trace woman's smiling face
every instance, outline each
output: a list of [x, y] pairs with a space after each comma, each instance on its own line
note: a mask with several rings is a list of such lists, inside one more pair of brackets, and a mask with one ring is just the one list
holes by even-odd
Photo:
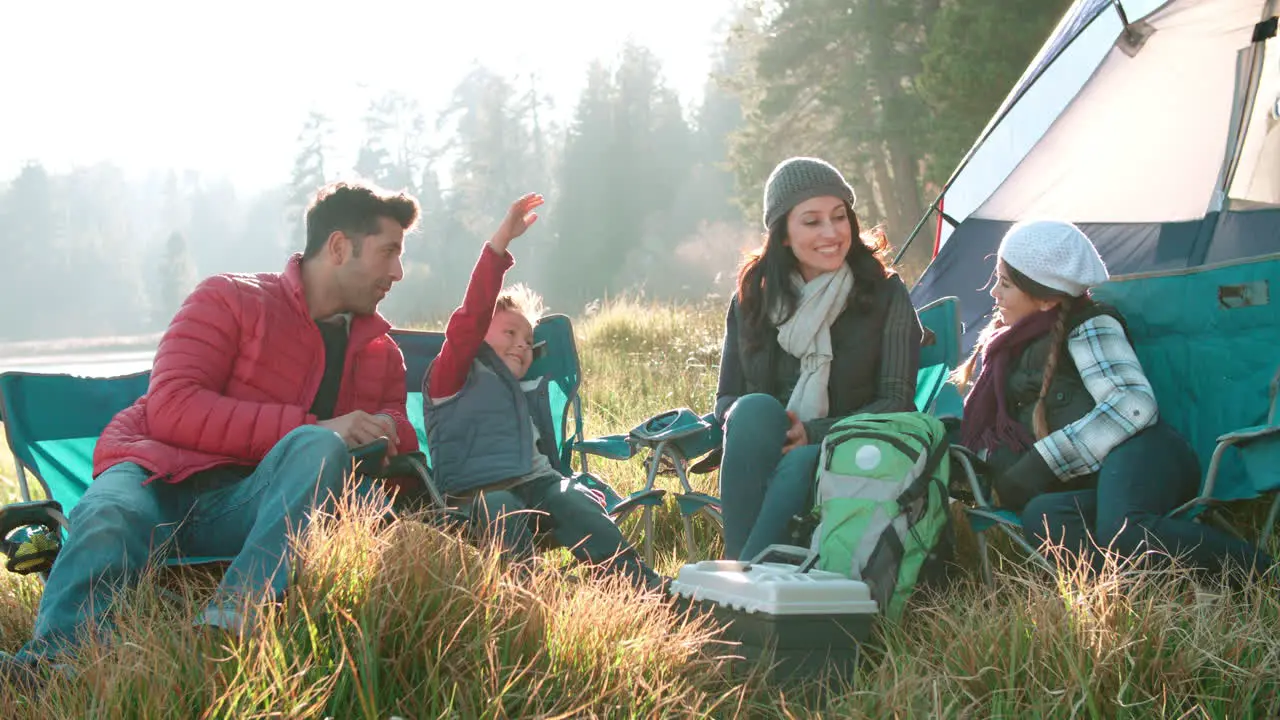
[[796, 205], [788, 214], [786, 246], [790, 247], [798, 262], [800, 273], [806, 282], [820, 275], [835, 271], [844, 263], [852, 242], [852, 223], [847, 206], [842, 199], [832, 196], [824, 196], [810, 199]]

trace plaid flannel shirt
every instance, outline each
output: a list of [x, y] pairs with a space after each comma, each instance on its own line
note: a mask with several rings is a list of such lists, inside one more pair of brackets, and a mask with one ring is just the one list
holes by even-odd
[[1111, 450], [1157, 420], [1158, 410], [1153, 391], [1119, 321], [1109, 315], [1100, 315], [1079, 325], [1068, 335], [1067, 348], [1087, 390], [1097, 403], [1089, 413], [1035, 443], [1035, 447], [1048, 465], [1062, 481], [1097, 472]]

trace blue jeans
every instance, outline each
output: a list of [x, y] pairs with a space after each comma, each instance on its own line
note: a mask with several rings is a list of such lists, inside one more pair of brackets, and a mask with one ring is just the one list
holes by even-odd
[[1022, 511], [1022, 524], [1028, 541], [1037, 546], [1049, 538], [1070, 552], [1084, 552], [1096, 570], [1103, 562], [1098, 548], [1108, 548], [1126, 558], [1151, 550], [1183, 558], [1193, 566], [1217, 576], [1227, 566], [1263, 572], [1275, 562], [1257, 548], [1214, 527], [1184, 519], [1167, 518], [1166, 514], [1191, 499], [1199, 491], [1200, 466], [1192, 448], [1173, 428], [1162, 421], [1138, 433], [1113, 449], [1102, 462], [1095, 489], [1044, 494], [1031, 499]]
[[638, 587], [655, 587], [661, 582], [659, 576], [639, 559], [616, 525], [600, 505], [571, 480], [554, 473], [507, 489], [480, 492], [472, 499], [470, 514], [474, 530], [479, 534], [498, 541], [517, 563], [533, 558], [535, 550], [535, 533], [548, 533], [579, 560], [621, 575]]
[[726, 422], [720, 476], [726, 558], [749, 560], [772, 543], [789, 543], [788, 526], [791, 517], [810, 511], [821, 446], [813, 444], [796, 448], [784, 455], [782, 449], [790, 422], [783, 406], [776, 398], [766, 394], [749, 394], [736, 401]]
[[150, 472], [132, 463], [115, 464], [97, 477], [71, 513], [69, 537], [50, 571], [35, 623], [33, 637], [20, 654], [33, 659], [74, 649], [83, 631], [98, 632], [115, 593], [136, 581], [148, 563], [158, 563], [175, 556], [234, 557], [203, 620], [206, 624], [236, 629], [242, 619], [234, 608], [241, 602], [279, 599], [290, 581], [289, 535], [304, 529], [313, 510], [331, 509], [334, 498], [340, 496], [352, 463], [348, 449], [338, 433], [318, 426], [303, 426], [283, 437], [248, 477], [230, 470], [207, 471], [175, 485], [159, 480], [143, 485]]

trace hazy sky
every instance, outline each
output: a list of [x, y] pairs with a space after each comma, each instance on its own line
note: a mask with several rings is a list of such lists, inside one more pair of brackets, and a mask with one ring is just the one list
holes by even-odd
[[0, 181], [12, 178], [25, 160], [39, 160], [55, 172], [108, 159], [135, 173], [174, 165], [227, 176], [247, 188], [287, 181], [298, 134], [308, 110], [317, 108], [335, 119], [346, 134], [334, 138], [343, 151], [356, 149], [359, 118], [373, 92], [392, 88], [416, 97], [431, 114], [447, 103], [454, 86], [476, 61], [504, 74], [537, 71], [542, 91], [553, 94], [559, 116], [571, 114], [592, 58], [613, 62], [627, 37], [652, 49], [662, 59], [667, 80], [686, 99], [699, 97], [732, 0], [540, 0], [366, 0], [335, 3], [294, 0], [222, 0], [204, 3], [145, 0], [81, 0], [74, 2], [3, 0], [0, 6]]

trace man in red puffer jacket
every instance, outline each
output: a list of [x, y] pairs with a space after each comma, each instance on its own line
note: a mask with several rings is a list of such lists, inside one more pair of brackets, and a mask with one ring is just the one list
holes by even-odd
[[210, 276], [184, 301], [158, 346], [147, 394], [112, 420], [97, 443], [94, 461], [95, 480], [70, 516], [71, 532], [49, 575], [30, 644], [11, 662], [31, 662], [74, 649], [81, 629], [98, 627], [113, 591], [133, 581], [148, 562], [171, 556], [234, 556], [217, 594], [197, 623], [236, 631], [245, 621], [241, 610], [284, 593], [289, 578], [288, 535], [304, 528], [311, 513], [331, 508], [352, 468], [351, 448], [385, 437], [391, 454], [417, 450], [416, 434], [406, 417], [405, 361], [376, 308], [394, 283], [402, 278], [403, 235], [415, 225], [419, 207], [412, 197], [360, 184], [338, 183], [321, 188], [306, 213], [306, 252], [292, 256], [283, 273]]

